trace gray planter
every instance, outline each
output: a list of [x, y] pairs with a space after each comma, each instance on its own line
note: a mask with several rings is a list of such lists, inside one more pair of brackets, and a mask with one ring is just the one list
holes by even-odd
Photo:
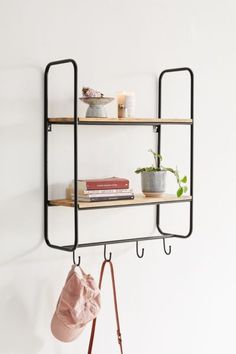
[[156, 172], [142, 172], [141, 174], [141, 178], [142, 192], [147, 196], [151, 196], [160, 195], [165, 192], [166, 184], [166, 171], [158, 171]]

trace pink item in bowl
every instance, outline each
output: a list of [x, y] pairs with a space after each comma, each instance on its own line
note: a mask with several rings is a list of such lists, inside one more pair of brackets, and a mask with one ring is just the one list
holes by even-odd
[[85, 274], [81, 268], [79, 273], [75, 271], [76, 265], [73, 265], [71, 270], [68, 275], [66, 281], [59, 298], [56, 309], [51, 322], [51, 330], [53, 335], [59, 340], [63, 342], [69, 342], [75, 340], [81, 333], [85, 327], [86, 324], [96, 318], [101, 306], [100, 301], [100, 291], [91, 275]]

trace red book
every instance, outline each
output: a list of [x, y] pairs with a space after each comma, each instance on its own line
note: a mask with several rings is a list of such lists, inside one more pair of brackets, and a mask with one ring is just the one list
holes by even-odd
[[128, 189], [129, 187], [129, 180], [124, 178], [112, 177], [110, 178], [98, 179], [78, 180], [78, 189], [81, 190], [96, 190], [121, 189]]

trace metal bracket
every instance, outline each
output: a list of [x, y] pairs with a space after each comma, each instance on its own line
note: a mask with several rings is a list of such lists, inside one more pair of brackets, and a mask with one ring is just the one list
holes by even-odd
[[159, 133], [160, 129], [160, 125], [157, 125], [153, 126], [153, 133]]

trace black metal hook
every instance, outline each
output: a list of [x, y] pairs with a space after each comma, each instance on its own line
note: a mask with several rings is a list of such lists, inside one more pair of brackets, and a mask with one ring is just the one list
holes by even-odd
[[169, 244], [169, 251], [166, 250], [165, 238], [163, 238], [163, 245], [164, 251], [166, 255], [170, 255], [171, 253], [171, 247]]
[[107, 261], [111, 261], [112, 255], [112, 254], [113, 253], [109, 252], [109, 258], [107, 258], [106, 253], [106, 243], [104, 246], [104, 260]]
[[75, 251], [73, 251], [73, 262], [76, 266], [80, 266], [81, 258], [82, 257], [78, 256], [78, 262], [75, 261]]
[[138, 241], [136, 241], [136, 253], [138, 258], [143, 258], [144, 254], [144, 248], [142, 248], [141, 254], [139, 254], [138, 245]]

